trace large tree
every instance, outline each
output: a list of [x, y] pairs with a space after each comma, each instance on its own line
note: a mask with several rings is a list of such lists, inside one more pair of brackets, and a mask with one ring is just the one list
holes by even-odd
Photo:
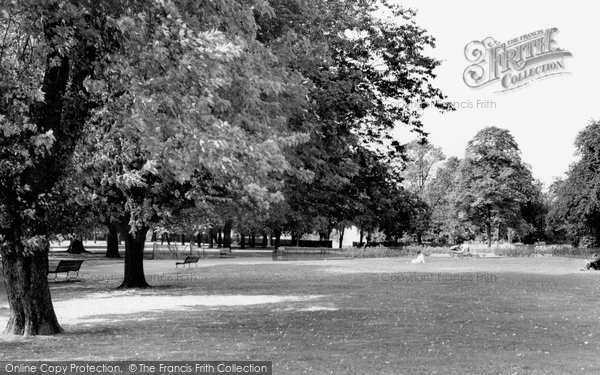
[[403, 185], [418, 199], [411, 199], [412, 204], [411, 227], [417, 238], [417, 242], [421, 244], [423, 234], [429, 229], [433, 212], [432, 207], [428, 205], [426, 197], [426, 186], [434, 176], [436, 165], [446, 158], [440, 148], [433, 145], [422, 139], [420, 140], [415, 140], [406, 145], [406, 159], [402, 173], [403, 179]]
[[[363, 180], [360, 175], [369, 175], [374, 163], [379, 164], [388, 172], [387, 166], [391, 160], [402, 157], [404, 148], [390, 136], [395, 125], [403, 124], [421, 132], [420, 111], [431, 106], [442, 110], [450, 108], [440, 100], [445, 99], [440, 91], [429, 83], [435, 75], [434, 70], [441, 62], [423, 54], [425, 47], [434, 47], [434, 39], [412, 19], [413, 12], [373, 0], [330, 1], [276, 0], [271, 2], [276, 17], [258, 17], [258, 39], [271, 48], [283, 64], [305, 77], [311, 107], [303, 114], [293, 119], [292, 125], [310, 132], [310, 140], [298, 148], [290, 160], [297, 167], [312, 173], [314, 179], [307, 179], [305, 175], [287, 176], [284, 192], [290, 211], [288, 217], [291, 231], [301, 232], [312, 228], [321, 232], [327, 237], [332, 228], [340, 228], [360, 216], [363, 222], [368, 211], [361, 208], [360, 201], [368, 191], [375, 192], [368, 185], [354, 189], [350, 186]], [[386, 11], [394, 15], [394, 21], [380, 17]], [[359, 195], [349, 195], [350, 191]]]
[[86, 80], [96, 75], [102, 64], [101, 55], [109, 47], [110, 27], [106, 25], [106, 16], [114, 7], [106, 2], [64, 1], [25, 2], [3, 1], [0, 16], [0, 94], [2, 101], [0, 109], [0, 249], [2, 256], [3, 272], [11, 314], [6, 333], [23, 335], [50, 334], [62, 331], [53, 309], [47, 278], [49, 244], [50, 236], [56, 232], [51, 215], [61, 203], [61, 194], [54, 190], [59, 179], [64, 175], [76, 143], [82, 133], [83, 126], [94, 106], [87, 89]]
[[508, 228], [516, 229], [524, 222], [521, 212], [521, 207], [528, 202], [535, 190], [531, 173], [528, 167], [522, 162], [518, 145], [508, 130], [492, 127], [487, 127], [478, 132], [473, 139], [469, 141], [464, 158], [460, 164], [458, 174], [458, 182], [455, 201], [459, 213], [465, 221], [480, 227], [485, 231], [488, 247], [491, 247], [492, 235], [492, 229]]
[[600, 125], [599, 121], [592, 121], [587, 127], [578, 134], [575, 142], [576, 150], [579, 160], [570, 167], [566, 179], [555, 183], [551, 190], [551, 206], [549, 214], [550, 225], [557, 230], [564, 231], [574, 244], [584, 247], [594, 247], [600, 245], [600, 172]]
[[[287, 120], [293, 113], [302, 111], [305, 93], [299, 75], [280, 66], [274, 56], [256, 40], [253, 24], [254, 11], [268, 10], [261, 1], [243, 5], [233, 1], [226, 1], [232, 7], [217, 7], [212, 3], [174, 2], [145, 4], [143, 16], [132, 9], [115, 22], [123, 34], [122, 47], [110, 56], [111, 65], [92, 83], [101, 106], [90, 123], [88, 141], [82, 145], [80, 155], [89, 187], [95, 190], [99, 204], [105, 220], [116, 223], [125, 240], [125, 276], [121, 287], [147, 287], [143, 267], [143, 252], [146, 233], [152, 225], [173, 226], [175, 216], [190, 214], [192, 208], [196, 210], [195, 216], [205, 218], [199, 224], [210, 226], [223, 225], [227, 234], [232, 230], [232, 217], [214, 220], [218, 214], [230, 215], [232, 201], [264, 206], [281, 200], [281, 181], [273, 177], [291, 169], [283, 150], [301, 142], [306, 136], [289, 129]], [[232, 18], [248, 21], [237, 24]]]
[[454, 244], [457, 240], [469, 238], [471, 233], [470, 226], [460, 220], [458, 216], [459, 212], [456, 208], [457, 189], [460, 160], [455, 157], [450, 157], [437, 169], [434, 176], [430, 178], [423, 192], [424, 198], [431, 212], [430, 224], [428, 232], [437, 242]]

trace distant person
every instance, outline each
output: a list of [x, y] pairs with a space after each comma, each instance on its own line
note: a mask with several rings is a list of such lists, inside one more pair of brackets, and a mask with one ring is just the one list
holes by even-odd
[[416, 264], [423, 263], [423, 264], [425, 263], [424, 259], [424, 255], [419, 251], [417, 251], [417, 258], [410, 261], [411, 264]]
[[596, 270], [600, 270], [600, 257], [598, 253], [594, 253], [596, 254], [593, 254], [593, 260], [591, 261], [586, 261], [586, 265], [583, 270], [589, 270], [591, 269]]
[[454, 245], [449, 248], [450, 251], [456, 253], [462, 253], [464, 252], [469, 253], [470, 251], [469, 247], [461, 243], [461, 244]]
[[461, 250], [462, 245], [458, 244], [456, 245], [454, 245], [449, 248], [450, 251], [456, 252], [460, 252]]

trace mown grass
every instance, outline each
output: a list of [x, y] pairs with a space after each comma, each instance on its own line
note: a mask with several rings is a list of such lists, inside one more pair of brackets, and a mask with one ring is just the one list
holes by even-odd
[[[315, 373], [320, 374], [398, 374], [429, 373], [457, 374], [510, 373], [599, 373], [600, 332], [597, 309], [600, 304], [600, 273], [575, 271], [580, 267], [579, 261], [562, 258], [480, 259], [429, 259], [425, 265], [408, 265], [408, 258], [391, 259], [335, 260], [303, 262], [272, 262], [268, 260], [208, 260], [196, 268], [175, 271], [172, 261], [145, 261], [148, 277], [164, 274], [190, 276], [182, 279], [152, 277], [154, 288], [138, 293], [153, 296], [262, 295], [322, 296], [312, 301], [240, 306], [192, 307], [184, 309], [144, 312], [132, 315], [117, 314], [97, 316], [107, 320], [64, 324], [67, 333], [54, 337], [0, 342], [0, 360], [30, 359], [86, 360], [132, 359], [149, 360], [272, 360], [275, 374]], [[115, 291], [122, 268], [122, 262], [95, 259], [85, 263], [82, 273], [83, 282], [51, 284], [55, 301], [78, 300], [83, 304], [98, 293], [113, 294], [116, 302], [121, 292]], [[0, 318], [8, 312], [0, 309]]]

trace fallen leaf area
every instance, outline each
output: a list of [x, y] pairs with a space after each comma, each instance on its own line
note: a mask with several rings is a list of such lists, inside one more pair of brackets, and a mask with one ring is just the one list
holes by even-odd
[[[409, 258], [281, 262], [272, 262], [267, 258], [205, 259], [196, 267], [175, 270], [174, 261], [158, 260], [145, 262], [145, 271], [152, 288], [140, 290], [118, 290], [123, 261], [91, 258], [82, 265], [80, 282], [59, 281], [51, 284], [55, 310], [66, 333], [50, 337], [3, 337], [0, 341], [0, 359], [97, 360], [139, 359], [146, 360], [272, 360], [274, 373], [370, 373], [387, 374], [410, 373], [600, 373], [600, 311], [600, 272], [580, 271], [582, 261], [563, 258], [541, 257], [534, 258], [454, 259], [428, 257], [425, 264], [409, 264]], [[5, 325], [9, 315], [5, 291], [0, 288], [0, 325]]]

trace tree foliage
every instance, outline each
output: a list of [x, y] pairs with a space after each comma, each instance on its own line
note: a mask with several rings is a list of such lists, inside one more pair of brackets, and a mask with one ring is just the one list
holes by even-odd
[[47, 280], [49, 241], [58, 228], [52, 215], [62, 203], [62, 193], [56, 190], [58, 181], [65, 175], [75, 146], [82, 134], [85, 122], [96, 105], [86, 89], [86, 79], [93, 77], [102, 69], [103, 61], [100, 57], [110, 48], [107, 36], [110, 32], [106, 25], [108, 10], [112, 6], [107, 2], [95, 4], [85, 1], [72, 2], [64, 1], [25, 2], [3, 1], [0, 16], [0, 97], [2, 101], [0, 108], [0, 248], [11, 315], [6, 331], [15, 334], [48, 334], [61, 331], [53, 310]]
[[600, 168], [600, 122], [592, 121], [587, 127], [578, 134], [575, 142], [576, 152], [580, 159], [570, 166], [566, 179], [555, 183], [551, 190], [551, 208], [549, 214], [549, 220], [552, 227], [564, 233], [575, 245], [585, 246], [600, 246], [600, 176], [598, 172]]
[[[120, 31], [119, 48], [107, 57], [110, 62], [102, 75], [87, 84], [102, 104], [89, 124], [87, 142], [82, 145], [79, 157], [83, 161], [82, 176], [87, 176], [88, 186], [99, 192], [97, 206], [134, 236], [137, 229], [147, 231], [150, 226], [175, 227], [196, 218], [198, 225], [216, 225], [223, 221], [217, 218], [231, 211], [232, 202], [262, 209], [282, 200], [280, 180], [274, 177], [292, 169], [284, 154], [285, 149], [303, 142], [305, 135], [289, 130], [287, 120], [294, 113], [302, 110], [305, 91], [301, 85], [300, 76], [281, 67], [271, 53], [254, 39], [254, 29], [251, 24], [231, 30], [232, 24], [226, 17], [252, 18], [252, 7], [237, 7], [237, 12], [223, 14], [220, 25], [224, 31], [211, 29], [214, 18], [208, 16], [214, 4], [168, 3], [157, 2], [139, 9], [130, 9], [112, 23]], [[130, 286], [140, 286], [136, 281]]]
[[404, 179], [403, 184], [411, 191], [422, 196], [429, 180], [432, 178], [435, 171], [434, 166], [441, 161], [445, 159], [445, 156], [440, 148], [429, 143], [415, 140], [406, 145], [406, 165], [403, 171], [402, 175]]
[[[411, 11], [369, 0], [331, 1], [280, 0], [271, 2], [276, 17], [258, 17], [258, 40], [270, 47], [284, 65], [305, 77], [310, 106], [306, 112], [292, 119], [293, 126], [306, 130], [310, 135], [309, 141], [296, 148], [290, 159], [293, 164], [313, 174], [313, 180], [287, 176], [285, 186], [287, 229], [299, 233], [314, 230], [330, 233], [331, 229], [352, 223], [373, 228], [376, 213], [369, 210], [364, 199], [383, 206], [385, 202], [372, 186], [377, 183], [385, 185], [399, 177], [387, 166], [391, 161], [404, 156], [404, 147], [392, 138], [391, 131], [396, 125], [403, 124], [421, 132], [420, 117], [423, 109], [430, 107], [449, 109], [441, 92], [429, 83], [439, 62], [426, 56], [423, 51], [428, 46], [434, 46], [434, 39], [414, 23]], [[375, 14], [379, 6], [385, 8], [396, 16], [396, 21], [385, 20]], [[385, 176], [374, 181], [365, 178], [372, 175], [374, 164], [380, 164]]]
[[456, 201], [457, 208], [465, 221], [480, 226], [485, 230], [488, 246], [491, 246], [492, 234], [492, 228], [499, 230], [503, 228], [517, 229], [523, 222], [521, 207], [528, 202], [535, 190], [531, 173], [527, 166], [521, 161], [519, 147], [510, 133], [506, 130], [495, 127], [487, 127], [480, 131], [468, 144], [465, 156], [459, 167]]

